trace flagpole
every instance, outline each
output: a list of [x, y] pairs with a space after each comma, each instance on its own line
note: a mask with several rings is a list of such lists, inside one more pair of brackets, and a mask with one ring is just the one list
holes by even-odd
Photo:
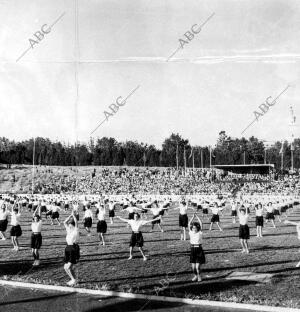
[[294, 154], [293, 156], [294, 152], [294, 150], [293, 141], [291, 144], [291, 169], [293, 173], [294, 169]]
[[194, 160], [194, 153], [192, 149], [192, 158], [193, 170], [193, 172], [195, 167]]
[[210, 169], [212, 165], [212, 158], [211, 145], [210, 147]]
[[281, 173], [283, 173], [283, 146], [284, 144], [282, 140], [281, 144], [281, 148], [279, 153], [281, 154]]
[[184, 148], [184, 173], [186, 173], [186, 154], [185, 145]]
[[201, 156], [200, 154], [201, 158], [201, 168], [203, 168], [203, 150], [201, 147]]
[[35, 138], [33, 138], [33, 155], [32, 170], [32, 196], [34, 192], [34, 175], [35, 171], [34, 173], [35, 158]]
[[177, 141], [176, 152], [176, 165], [177, 171], [179, 166], [178, 161], [178, 143]]

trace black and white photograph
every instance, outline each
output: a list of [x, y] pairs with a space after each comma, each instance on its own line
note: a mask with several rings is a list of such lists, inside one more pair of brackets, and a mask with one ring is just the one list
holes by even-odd
[[0, 0], [0, 311], [7, 312], [96, 312], [100, 311], [125, 312], [246, 312], [300, 312], [300, 1], [294, 0]]

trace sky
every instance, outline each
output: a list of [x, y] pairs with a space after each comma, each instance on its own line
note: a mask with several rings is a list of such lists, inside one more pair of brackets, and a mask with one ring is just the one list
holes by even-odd
[[[292, 131], [299, 137], [300, 101], [300, 2], [296, 0], [194, 0], [88, 0], [0, 0], [0, 135], [17, 141], [39, 136], [71, 143], [76, 141], [87, 142], [90, 137], [113, 137], [120, 141], [135, 140], [160, 147], [164, 140], [172, 133], [179, 133], [193, 145], [214, 145], [219, 133], [223, 129], [230, 137], [253, 136], [269, 141], [290, 139]], [[262, 112], [259, 108], [269, 96], [273, 99], [287, 89], [268, 110], [263, 114], [242, 134], [243, 130], [255, 119], [254, 111]], [[129, 95], [127, 100], [114, 114], [109, 107], [120, 95], [124, 99]], [[291, 118], [290, 105], [297, 118], [296, 126], [290, 127]], [[186, 37], [185, 33], [193, 29], [197, 30], [203, 24], [200, 32]], [[105, 111], [110, 113], [98, 129], [92, 132], [105, 118]], [[41, 35], [41, 28], [50, 31]]]

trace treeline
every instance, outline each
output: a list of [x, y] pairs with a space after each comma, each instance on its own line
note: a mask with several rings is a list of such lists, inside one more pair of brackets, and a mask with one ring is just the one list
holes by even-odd
[[[39, 137], [21, 142], [12, 141], [4, 137], [0, 138], [0, 163], [7, 164], [33, 164], [33, 154], [35, 164], [40, 165], [75, 166], [95, 165], [110, 166], [121, 166], [125, 165], [129, 166], [170, 167], [183, 166], [199, 168], [217, 164], [259, 164], [268, 163], [275, 164], [276, 168], [280, 169], [282, 160], [280, 151], [283, 153], [283, 165], [285, 169], [291, 168], [291, 147], [288, 142], [284, 142], [283, 147], [281, 142], [274, 142], [272, 146], [267, 146], [261, 141], [254, 137], [252, 137], [248, 140], [244, 138], [231, 138], [222, 130], [216, 143], [213, 147], [205, 146], [191, 146], [188, 140], [183, 138], [178, 134], [173, 134], [163, 142], [161, 149], [157, 149], [154, 145], [149, 145], [133, 141], [119, 142], [112, 138], [104, 137], [96, 140], [92, 139], [87, 143], [66, 144]], [[294, 141], [294, 168], [300, 168], [300, 154], [299, 150], [300, 142], [299, 138]]]

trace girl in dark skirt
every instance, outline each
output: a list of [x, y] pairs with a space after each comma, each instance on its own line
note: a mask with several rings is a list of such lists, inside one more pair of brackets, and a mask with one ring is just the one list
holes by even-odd
[[37, 266], [40, 264], [39, 255], [39, 249], [41, 248], [42, 244], [42, 239], [41, 230], [42, 226], [41, 215], [41, 210], [40, 205], [35, 211], [33, 215], [33, 220], [31, 226], [32, 231], [31, 240], [31, 247], [34, 260], [33, 266]]
[[284, 201], [281, 201], [280, 204], [280, 208], [281, 206], [280, 211], [283, 216], [284, 213], [286, 219], [287, 217], [287, 211], [288, 207]]
[[215, 202], [213, 207], [210, 207], [210, 208], [212, 212], [212, 216], [209, 230], [211, 231], [212, 229], [213, 224], [216, 223], [220, 231], [223, 231], [219, 224], [220, 223], [219, 212], [223, 210], [225, 208], [220, 208], [216, 202]]
[[51, 225], [55, 224], [53, 223], [56, 219], [58, 225], [60, 225], [59, 216], [59, 210], [63, 210], [57, 205], [59, 204], [55, 203], [51, 206], [52, 215], [51, 213]]
[[249, 215], [247, 209], [242, 205], [240, 209], [238, 209], [239, 223], [240, 223], [239, 232], [239, 237], [242, 247], [242, 253], [249, 253], [248, 242], [248, 241], [250, 237], [250, 233], [249, 228], [247, 222], [248, 224]]
[[91, 229], [93, 221], [93, 215], [89, 205], [87, 205], [86, 208], [85, 212], [84, 210], [84, 215], [83, 220], [84, 226], [88, 234], [86, 235], [91, 236]]
[[109, 213], [110, 223], [113, 224], [113, 219], [115, 216], [115, 203], [112, 201], [110, 201], [108, 205], [108, 206]]
[[[182, 201], [178, 208], [174, 208], [180, 210], [179, 214], [179, 218], [180, 236], [180, 240], [186, 240], [186, 230], [188, 226], [188, 220], [187, 211], [189, 207], [187, 205], [185, 201]], [[192, 211], [193, 210], [195, 209], [191, 207]]]
[[[130, 241], [130, 255], [128, 259], [129, 260], [133, 259], [132, 254], [133, 249], [136, 245], [138, 247], [143, 257], [143, 260], [146, 261], [147, 259], [143, 251], [143, 244], [144, 242], [142, 233], [140, 230], [143, 225], [150, 223], [156, 219], [147, 221], [140, 219], [140, 215], [138, 213], [134, 213], [134, 218], [133, 220], [129, 220], [118, 217], [121, 221], [128, 223], [132, 230], [132, 233]], [[157, 219], [161, 218], [161, 216], [160, 215]]]
[[267, 212], [266, 217], [266, 222], [267, 224], [270, 220], [273, 226], [273, 228], [276, 228], [274, 221], [275, 220], [274, 213], [274, 209], [272, 203], [273, 202], [269, 202], [266, 208]]
[[69, 210], [70, 205], [69, 204], [69, 200], [67, 199], [65, 199], [64, 204], [64, 210], [67, 211]]
[[281, 224], [280, 211], [280, 206], [278, 201], [276, 204], [275, 202], [274, 209], [274, 218], [276, 218], [276, 215], [278, 220]]
[[203, 201], [202, 204], [202, 217], [203, 217], [205, 216], [207, 220], [209, 220], [208, 216], [209, 202], [205, 201]]
[[[200, 275], [201, 271], [200, 266], [206, 262], [205, 259], [205, 254], [202, 248], [202, 223], [199, 217], [198, 217], [195, 213], [189, 223], [189, 232], [191, 248], [190, 255], [190, 263], [192, 264], [192, 268], [194, 275], [192, 281], [196, 281], [201, 282], [202, 280]], [[195, 216], [198, 220], [198, 222], [193, 222]]]
[[162, 216], [161, 212], [169, 208], [163, 208], [161, 205], [160, 208], [155, 200], [151, 208], [146, 208], [144, 209], [150, 210], [153, 215], [152, 222], [152, 230], [153, 230], [156, 223], [162, 233], [164, 231], [161, 225]]
[[104, 205], [96, 204], [97, 209], [96, 212], [96, 216], [98, 219], [97, 228], [97, 232], [99, 236], [100, 242], [104, 247], [105, 245], [104, 235], [107, 231], [107, 224], [105, 220], [105, 209]]
[[264, 221], [263, 216], [263, 207], [261, 203], [259, 203], [255, 205], [256, 221], [256, 222], [257, 237], [262, 237], [262, 230]]
[[19, 238], [22, 234], [22, 230], [20, 224], [21, 213], [18, 210], [22, 208], [17, 206], [19, 205], [15, 202], [10, 213], [11, 217], [11, 227], [12, 225], [10, 232], [12, 242], [14, 247], [13, 249], [16, 251], [20, 250], [19, 249], [19, 247], [18, 236]]
[[43, 199], [41, 202], [40, 200], [41, 209], [41, 213], [40, 217], [42, 218], [42, 214], [45, 213], [46, 215], [47, 211], [47, 206], [45, 205], [47, 205], [45, 201]]
[[67, 284], [70, 286], [74, 286], [76, 283], [75, 274], [73, 268], [73, 267], [78, 261], [80, 257], [80, 249], [78, 243], [79, 237], [78, 222], [74, 214], [72, 214], [64, 221], [64, 225], [67, 233], [66, 238], [67, 245], [65, 249], [64, 264], [65, 262], [64, 268], [66, 272], [70, 278], [70, 280]]
[[235, 225], [236, 222], [237, 212], [237, 207], [238, 203], [235, 201], [234, 200], [231, 204], [231, 211], [232, 221]]
[[9, 211], [6, 210], [6, 204], [4, 203], [2, 203], [2, 206], [0, 208], [0, 237], [2, 240], [6, 240], [5, 234], [4, 233], [6, 232], [8, 223], [8, 219]]

